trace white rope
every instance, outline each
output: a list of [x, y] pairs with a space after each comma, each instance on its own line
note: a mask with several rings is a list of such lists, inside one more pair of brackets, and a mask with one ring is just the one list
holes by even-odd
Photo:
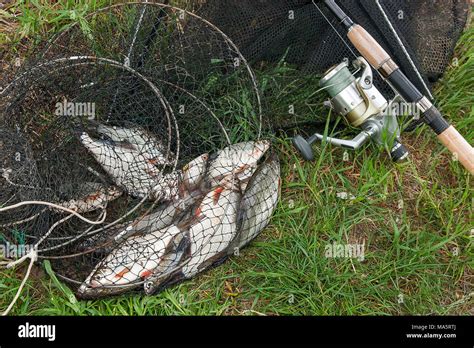
[[42, 201], [24, 201], [13, 205], [2, 208], [0, 208], [0, 213], [3, 212], [21, 207], [21, 206], [30, 205], [43, 205], [67, 212], [75, 216], [81, 220], [89, 224], [95, 225], [99, 225], [103, 223], [104, 222], [106, 218], [106, 214], [98, 221], [93, 221], [86, 218], [73, 210], [64, 207], [53, 203]]
[[44, 205], [69, 212], [71, 214], [53, 224], [51, 227], [38, 241], [30, 251], [29, 253], [14, 261], [12, 261], [6, 264], [6, 268], [10, 269], [22, 263], [29, 258], [30, 262], [26, 273], [14, 298], [6, 310], [2, 313], [2, 317], [8, 315], [18, 299], [30, 275], [33, 265], [38, 259], [38, 247], [54, 230], [58, 226], [75, 216], [84, 221], [93, 225], [101, 224], [105, 221], [107, 214], [104, 208], [102, 218], [98, 221], [92, 221], [82, 216], [74, 211], [49, 202], [33, 201], [26, 201], [8, 207], [0, 208], [0, 212], [10, 210], [25, 205]]
[[16, 221], [9, 223], [0, 225], [0, 228], [4, 228], [18, 225], [31, 221], [35, 219], [45, 211], [47, 209], [44, 209], [38, 213], [31, 216], [22, 220]]
[[10, 180], [10, 174], [12, 173], [12, 169], [10, 168], [0, 168], [0, 170], [2, 173], [1, 177], [3, 177], [8, 184], [12, 186], [30, 189], [37, 189], [37, 187], [30, 186], [26, 185], [18, 184], [15, 183]]
[[[54, 223], [47, 233], [44, 234], [35, 245], [34, 247], [35, 249], [51, 234], [56, 227], [65, 222], [74, 216], [73, 214], [70, 215]], [[104, 212], [105, 214], [105, 209]]]
[[2, 316], [4, 316], [8, 315], [11, 310], [18, 299], [22, 291], [31, 272], [31, 270], [35, 261], [37, 260], [38, 256], [37, 252], [35, 248], [33, 248], [29, 253], [25, 255], [21, 258], [16, 261], [12, 262], [7, 265], [7, 268], [11, 268], [27, 259], [28, 258], [30, 258], [30, 262], [25, 276], [22, 281], [19, 288], [18, 289], [14, 298], [10, 304], [7, 308], [2, 314]]

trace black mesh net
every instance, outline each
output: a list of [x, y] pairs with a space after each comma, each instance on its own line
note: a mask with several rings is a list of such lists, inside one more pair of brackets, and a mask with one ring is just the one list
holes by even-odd
[[4, 241], [35, 246], [40, 258], [50, 259], [57, 274], [75, 286], [81, 298], [91, 298], [120, 293], [140, 287], [150, 294], [166, 286], [191, 277], [223, 260], [254, 238], [268, 223], [277, 203], [279, 188], [279, 162], [271, 147], [269, 127], [262, 119], [260, 98], [254, 74], [235, 44], [215, 26], [200, 17], [179, 8], [153, 3], [129, 3], [115, 5], [96, 12], [60, 33], [15, 71], [14, 77], [3, 82], [1, 91], [0, 226]]
[[[328, 11], [321, 1], [303, 0], [206, 0], [204, 1], [184, 1], [200, 15], [208, 19], [232, 38], [244, 55], [252, 62], [264, 60], [276, 62], [283, 57], [290, 63], [299, 66], [306, 72], [323, 72], [346, 57], [353, 59], [350, 49], [356, 52], [345, 37], [344, 29]], [[342, 0], [337, 2], [351, 17], [355, 22], [361, 24], [391, 54], [406, 73], [417, 85], [420, 90], [425, 90], [424, 81], [428, 86], [442, 75], [452, 58], [455, 45], [467, 23], [471, 9], [470, 0], [423, 0], [417, 1], [395, 0]], [[349, 47], [340, 39], [344, 38]], [[337, 29], [337, 34], [331, 26]]]
[[[304, 0], [222, 0], [186, 1], [182, 3], [213, 23], [230, 36], [251, 63], [267, 72], [269, 66], [285, 61], [284, 76], [269, 87], [280, 87], [289, 94], [282, 100], [282, 105], [275, 104], [275, 96], [269, 90], [264, 96], [268, 93], [272, 103], [265, 104], [265, 108], [273, 111], [274, 126], [285, 129], [324, 124], [327, 113], [317, 106], [322, 105], [324, 93], [305, 93], [317, 84], [317, 77], [347, 57], [351, 62], [359, 54], [346, 37], [345, 29], [328, 10], [322, 1]], [[432, 85], [442, 76], [452, 59], [455, 46], [470, 17], [471, 5], [470, 0], [338, 0], [337, 2], [355, 22], [362, 25], [383, 47], [393, 58], [419, 90], [428, 97], [432, 97]], [[374, 83], [387, 99], [393, 99], [395, 95], [392, 89], [379, 75], [375, 75]], [[289, 104], [293, 110], [288, 112]]]

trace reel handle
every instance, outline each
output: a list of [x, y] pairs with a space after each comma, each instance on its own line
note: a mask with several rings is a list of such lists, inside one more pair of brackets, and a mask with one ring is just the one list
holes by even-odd
[[300, 135], [295, 136], [292, 140], [292, 142], [295, 147], [306, 161], [313, 161], [314, 159], [314, 153], [312, 148], [312, 144], [318, 140], [317, 134], [318, 135], [320, 134], [316, 133], [308, 139], [307, 140]]
[[310, 161], [314, 160], [314, 153], [312, 149], [312, 144], [319, 140], [319, 141], [323, 141], [324, 139], [329, 143], [336, 146], [353, 150], [356, 150], [369, 140], [376, 134], [377, 130], [371, 128], [367, 128], [351, 140], [341, 139], [327, 136], [327, 137], [319, 133], [316, 133], [310, 137], [311, 138], [306, 139], [299, 135], [293, 138], [293, 144], [300, 153], [305, 160]]
[[[318, 140], [321, 141], [324, 139], [333, 145], [352, 150], [356, 150], [369, 140], [376, 135], [378, 131], [376, 129], [368, 127], [351, 140], [347, 140], [330, 137], [324, 137], [322, 134], [316, 133], [307, 140], [300, 135], [295, 136], [292, 141], [295, 147], [306, 161], [314, 161], [314, 153], [312, 149], [312, 144]], [[409, 153], [405, 146], [396, 140], [390, 152], [391, 159], [395, 162], [400, 162], [406, 158]]]

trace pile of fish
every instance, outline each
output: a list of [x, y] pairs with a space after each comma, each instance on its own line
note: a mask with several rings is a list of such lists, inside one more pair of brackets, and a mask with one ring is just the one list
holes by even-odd
[[146, 294], [152, 294], [170, 285], [192, 277], [210, 267], [219, 263], [251, 241], [268, 223], [277, 204], [280, 186], [280, 166], [276, 154], [270, 150], [270, 141], [247, 142], [231, 145], [213, 154], [202, 154], [180, 169], [165, 174], [163, 169], [172, 162], [165, 154], [166, 150], [155, 137], [138, 127], [132, 128], [111, 127], [100, 124], [95, 127], [96, 139], [87, 132], [79, 133], [80, 141], [95, 160], [115, 183], [114, 187], [98, 187], [91, 184], [91, 194], [87, 195], [89, 205], [85, 207], [84, 199], [63, 204], [82, 212], [98, 209], [107, 200], [117, 199], [122, 191], [128, 195], [154, 201], [153, 209], [131, 222], [113, 227], [84, 241], [82, 246], [104, 244], [110, 246], [104, 248], [105, 256], [95, 267], [78, 289], [78, 295], [82, 298], [93, 298], [122, 293], [131, 289], [142, 287]]

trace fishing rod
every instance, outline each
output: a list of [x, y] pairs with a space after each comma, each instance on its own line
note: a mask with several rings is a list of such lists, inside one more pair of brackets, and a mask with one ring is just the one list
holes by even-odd
[[[325, 6], [332, 12], [347, 31], [347, 36], [350, 41], [363, 57], [359, 57], [354, 63], [367, 70], [366, 62], [379, 73], [405, 102], [412, 103], [421, 116], [421, 120], [426, 124], [436, 133], [439, 140], [459, 161], [470, 173], [474, 175], [474, 149], [456, 129], [446, 121], [439, 110], [431, 102], [429, 98], [422, 94], [406, 76], [392, 58], [372, 36], [360, 25], [355, 23], [341, 8], [334, 0], [324, 0]], [[343, 63], [332, 69], [323, 77], [321, 85], [326, 88], [332, 97], [331, 103], [333, 108], [345, 117], [352, 125], [361, 127], [365, 130], [351, 141], [347, 141], [327, 137], [328, 141], [336, 145], [352, 148], [357, 148], [369, 138], [379, 138], [383, 128], [374, 128], [373, 121], [379, 119], [379, 125], [395, 136], [396, 140], [391, 152], [394, 160], [405, 158], [407, 153], [398, 141], [399, 131], [395, 129], [394, 125], [387, 127], [382, 110], [388, 107], [380, 97], [372, 83], [370, 72], [358, 79], [354, 78], [348, 70], [347, 64]], [[306, 159], [313, 159], [311, 144], [317, 140], [322, 140], [322, 135], [316, 134], [307, 140], [299, 136], [292, 141]], [[358, 111], [353, 104], [363, 98], [366, 111]], [[332, 25], [327, 18], [323, 15], [341, 39], [345, 42], [343, 38]], [[314, 0], [314, 5], [321, 11]], [[374, 112], [368, 112], [371, 107]], [[403, 155], [399, 152], [402, 148]]]

